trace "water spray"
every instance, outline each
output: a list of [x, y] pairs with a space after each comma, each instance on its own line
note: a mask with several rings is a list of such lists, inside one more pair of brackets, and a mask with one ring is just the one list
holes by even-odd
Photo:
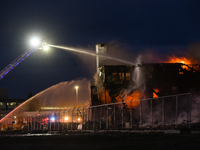
[[67, 50], [75, 52], [77, 52], [90, 55], [92, 56], [96, 56], [103, 57], [109, 59], [114, 60], [127, 64], [132, 65], [136, 65], [132, 62], [121, 59], [106, 55], [96, 53], [92, 52], [90, 52], [74, 48], [66, 47], [67, 46], [62, 46], [52, 45], [48, 44], [48, 46], [60, 49]]

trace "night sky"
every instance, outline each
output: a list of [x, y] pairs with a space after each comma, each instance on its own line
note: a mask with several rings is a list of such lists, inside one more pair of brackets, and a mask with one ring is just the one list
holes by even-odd
[[[158, 54], [163, 55], [171, 54], [175, 53], [180, 54], [184, 54], [188, 49], [189, 44], [200, 41], [200, 0], [2, 0], [0, 4], [0, 71], [24, 52], [30, 49], [29, 41], [31, 37], [36, 36], [44, 38], [47, 43], [95, 51], [95, 45], [98, 43], [106, 43], [112, 55], [118, 56], [135, 62], [140, 53], [147, 57], [146, 52], [152, 54], [148, 61], [161, 59]], [[92, 81], [95, 70], [95, 61], [94, 57], [84, 55], [52, 48], [47, 52], [41, 50], [37, 50], [12, 71], [4, 78], [0, 82], [0, 88], [8, 88], [9, 92], [9, 98], [26, 98], [29, 92], [35, 94], [51, 86], [64, 81], [69, 81], [84, 78], [90, 78]]]

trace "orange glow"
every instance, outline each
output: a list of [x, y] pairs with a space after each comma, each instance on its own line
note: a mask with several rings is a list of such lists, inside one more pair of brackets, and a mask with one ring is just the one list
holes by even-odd
[[180, 71], [179, 74], [183, 74], [184, 73]]
[[[168, 63], [180, 63], [188, 65], [196, 63], [196, 61], [191, 61], [193, 60], [188, 59], [185, 57], [180, 57], [172, 56], [168, 56], [168, 60], [163, 62]], [[188, 70], [189, 68], [187, 66], [183, 65], [182, 68]]]
[[179, 63], [188, 64], [192, 64], [191, 60], [188, 59], [184, 57], [181, 57], [179, 58], [175, 56], [169, 56], [168, 59], [169, 60], [164, 62], [167, 63]]
[[108, 91], [106, 89], [106, 97], [105, 95], [105, 88], [99, 96], [101, 97], [99, 97], [101, 101], [101, 103], [105, 103], [105, 98], [106, 98], [106, 102], [109, 103], [111, 103], [111, 97], [109, 95]]
[[153, 98], [157, 98], [158, 96], [159, 95], [155, 94], [159, 92], [159, 89], [154, 89], [154, 90], [156, 93], [153, 92]]
[[[131, 101], [132, 101], [132, 107], [138, 106], [140, 103], [140, 101], [136, 101], [136, 100], [140, 100], [142, 97], [142, 93], [139, 91], [137, 90], [132, 93], [133, 94], [128, 95], [124, 101], [124, 102]], [[120, 96], [116, 97], [116, 99], [119, 103], [120, 102], [122, 101], [120, 97], [118, 97]], [[130, 107], [130, 103], [126, 103], [128, 107], [129, 109]]]

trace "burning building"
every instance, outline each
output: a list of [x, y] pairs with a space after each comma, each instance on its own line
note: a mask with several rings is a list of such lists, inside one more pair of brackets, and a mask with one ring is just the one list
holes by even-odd
[[[121, 102], [125, 101], [138, 100], [144, 98], [149, 98], [177, 94], [183, 93], [187, 93], [193, 91], [198, 91], [200, 88], [199, 82], [200, 80], [200, 64], [186, 64], [186, 58], [181, 61], [177, 58], [173, 57], [170, 61], [162, 63], [142, 63], [135, 65], [107, 65], [105, 59], [103, 62], [98, 58], [97, 60], [102, 62], [97, 64], [98, 69], [97, 74], [96, 81], [91, 84], [91, 93], [92, 105], [95, 105], [105, 103], [110, 103]], [[106, 46], [105, 44], [102, 46]]]

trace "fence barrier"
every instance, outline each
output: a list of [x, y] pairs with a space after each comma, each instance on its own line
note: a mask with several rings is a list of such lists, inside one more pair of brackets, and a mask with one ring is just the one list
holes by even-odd
[[[26, 115], [22, 114], [18, 116], [10, 118], [6, 118], [1, 124], [1, 129], [5, 130], [8, 127], [14, 129], [20, 129], [28, 131], [45, 130], [57, 130], [61, 131], [82, 130], [138, 130], [145, 129], [154, 130], [159, 129], [163, 130], [167, 129], [188, 128], [195, 127], [195, 123], [199, 123], [200, 121], [199, 104], [197, 100], [192, 100], [191, 93], [186, 93], [184, 94], [180, 94], [153, 98], [143, 99], [131, 101], [127, 101], [115, 103], [104, 104], [95, 106], [86, 107], [82, 108], [52, 111], [48, 112], [42, 111], [37, 113], [37, 115]], [[190, 115], [192, 111], [194, 114]]]

